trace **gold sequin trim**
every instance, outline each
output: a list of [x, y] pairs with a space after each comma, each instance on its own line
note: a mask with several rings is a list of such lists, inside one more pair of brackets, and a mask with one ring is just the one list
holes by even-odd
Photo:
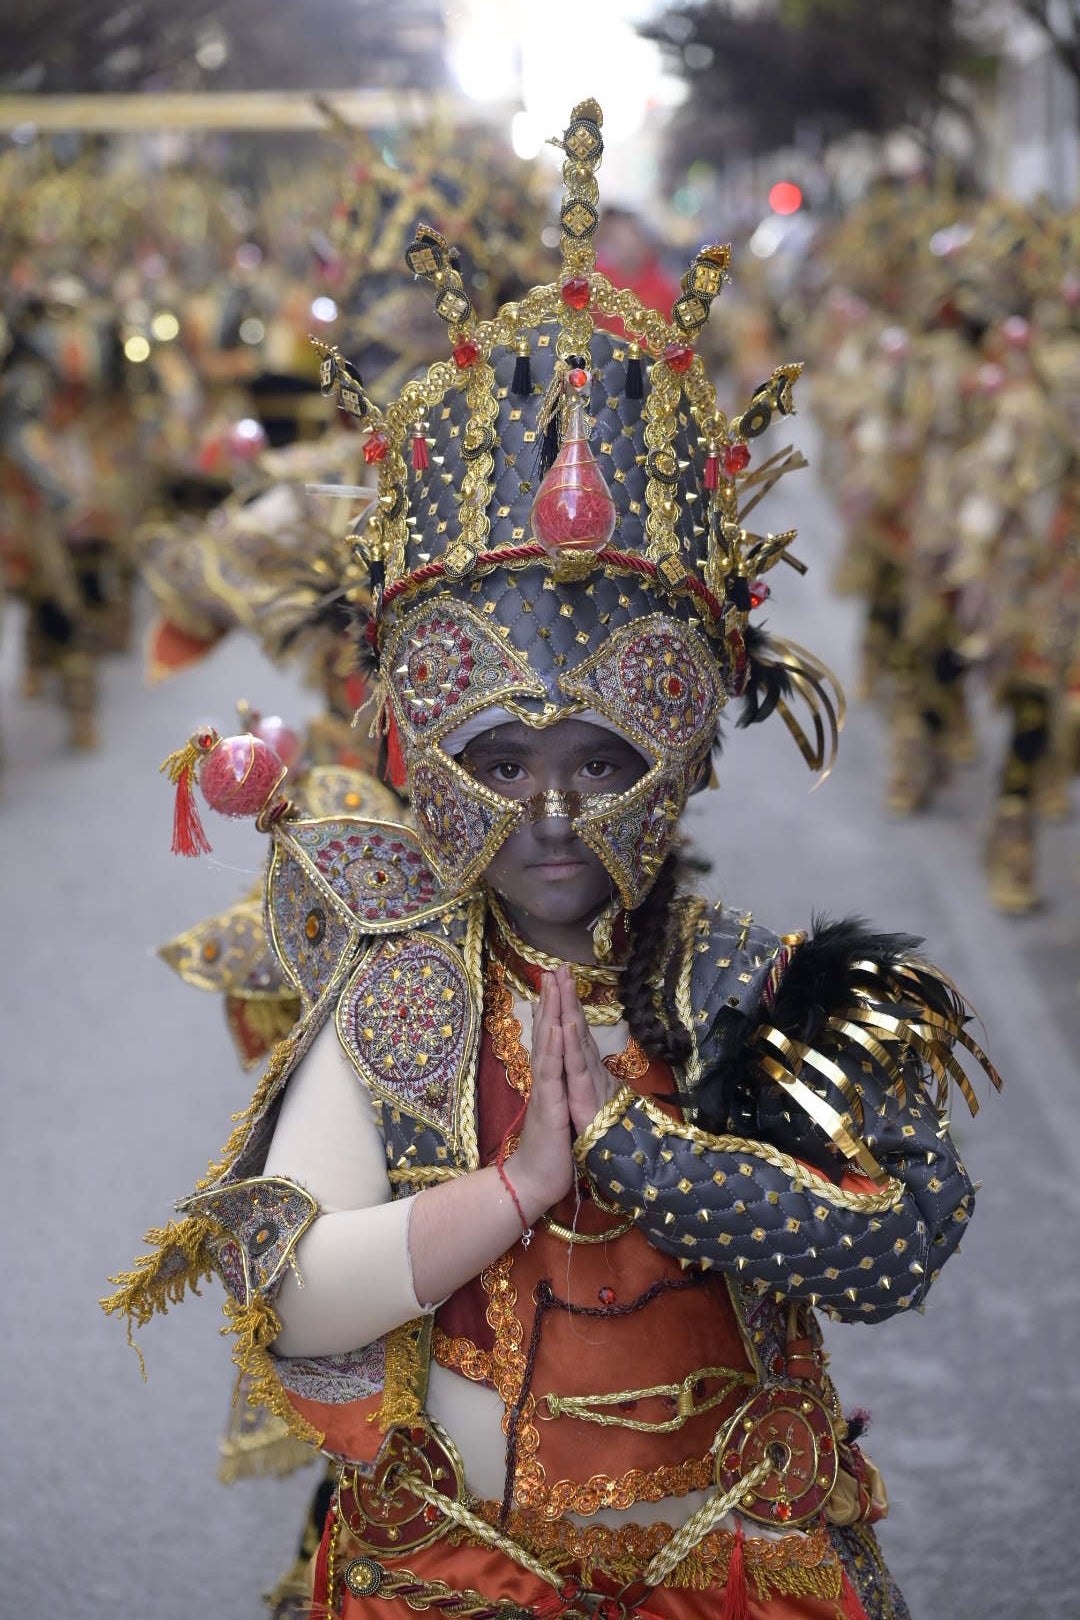
[[[675, 1534], [673, 1527], [660, 1521], [647, 1526], [630, 1524], [615, 1528], [604, 1525], [580, 1526], [566, 1519], [555, 1522], [533, 1512], [513, 1510], [505, 1529], [508, 1536], [535, 1556], [541, 1557], [557, 1570], [573, 1568], [587, 1585], [599, 1574], [606, 1574], [625, 1584], [634, 1580]], [[747, 1537], [743, 1545], [744, 1568], [762, 1603], [772, 1594], [815, 1596], [825, 1601], [838, 1601], [842, 1587], [841, 1568], [826, 1529], [805, 1533], [797, 1532], [774, 1539]], [[665, 1580], [667, 1586], [701, 1589], [725, 1585], [736, 1533], [722, 1528], [707, 1535]], [[487, 1501], [474, 1505], [474, 1511], [489, 1524], [498, 1524], [500, 1504]], [[469, 1539], [463, 1533], [451, 1532], [451, 1544]]]

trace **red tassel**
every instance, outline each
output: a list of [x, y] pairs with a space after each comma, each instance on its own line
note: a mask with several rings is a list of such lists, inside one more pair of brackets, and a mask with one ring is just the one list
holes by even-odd
[[427, 442], [419, 425], [414, 432], [411, 448], [411, 457], [413, 470], [418, 474], [423, 471], [427, 471], [429, 467], [429, 456]]
[[719, 456], [714, 452], [710, 452], [705, 459], [703, 483], [706, 490], [713, 491], [718, 488], [719, 476]]
[[388, 708], [388, 716], [386, 745], [387, 761], [384, 776], [398, 792], [403, 791], [406, 785], [407, 773], [400, 742], [400, 738], [393, 710]]
[[743, 1554], [744, 1532], [741, 1526], [737, 1530], [735, 1544], [730, 1558], [724, 1592], [724, 1597], [719, 1620], [750, 1620], [749, 1602]]
[[207, 754], [213, 750], [219, 739], [216, 731], [209, 727], [205, 732], [192, 736], [184, 747], [170, 754], [159, 768], [176, 786], [172, 846], [173, 853], [191, 857], [210, 852], [211, 848], [202, 825], [194, 795], [193, 777], [196, 768]]
[[846, 1620], [868, 1620], [865, 1610], [857, 1593], [846, 1572], [842, 1570], [842, 1595], [841, 1612]]
[[331, 1613], [331, 1595], [329, 1591], [329, 1575], [330, 1555], [336, 1528], [335, 1506], [332, 1502], [327, 1512], [313, 1571], [313, 1587], [311, 1611], [312, 1620], [320, 1620]]
[[171, 850], [175, 854], [196, 858], [202, 853], [211, 853], [211, 847], [202, 824], [194, 794], [193, 783], [193, 767], [187, 766], [180, 774], [177, 780]]

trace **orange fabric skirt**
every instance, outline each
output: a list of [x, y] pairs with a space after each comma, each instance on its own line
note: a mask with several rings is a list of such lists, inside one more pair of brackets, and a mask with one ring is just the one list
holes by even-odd
[[[762, 1567], [775, 1543], [755, 1542], [748, 1537], [745, 1543], [746, 1620], [850, 1620], [863, 1612], [849, 1586], [846, 1601], [838, 1558], [831, 1552], [814, 1566], [795, 1559], [777, 1564], [775, 1570]], [[496, 1549], [470, 1544], [456, 1546], [442, 1539], [395, 1560], [379, 1559], [388, 1573], [408, 1572], [420, 1581], [442, 1581], [456, 1592], [472, 1591], [489, 1600], [511, 1600], [525, 1609], [551, 1615], [560, 1602], [553, 1588]], [[726, 1593], [723, 1585], [663, 1586], [651, 1592], [634, 1614], [642, 1620], [720, 1620]], [[404, 1598], [385, 1595], [356, 1598], [345, 1588], [344, 1575], [350, 1559], [347, 1538], [342, 1538], [335, 1560], [335, 1584], [343, 1620], [414, 1620], [417, 1612]], [[590, 1591], [615, 1595], [619, 1585], [594, 1575], [582, 1584]], [[419, 1611], [442, 1620], [445, 1610], [425, 1607]], [[569, 1566], [565, 1574], [572, 1579], [577, 1572]], [[831, 1587], [837, 1595], [824, 1595]]]

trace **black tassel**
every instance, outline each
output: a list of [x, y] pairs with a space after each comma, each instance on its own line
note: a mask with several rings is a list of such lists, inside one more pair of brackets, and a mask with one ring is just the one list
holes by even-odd
[[536, 477], [541, 480], [551, 468], [557, 458], [560, 446], [558, 411], [554, 411], [543, 434], [536, 463]]
[[631, 344], [626, 367], [626, 375], [625, 396], [629, 399], [642, 399], [644, 395], [643, 376], [643, 370], [640, 355], [640, 347], [636, 344]]
[[522, 398], [531, 396], [533, 386], [529, 342], [526, 337], [520, 341], [510, 391], [516, 397]]

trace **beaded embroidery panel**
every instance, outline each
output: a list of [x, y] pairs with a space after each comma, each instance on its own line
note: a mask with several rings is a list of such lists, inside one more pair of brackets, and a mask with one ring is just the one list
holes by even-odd
[[345, 957], [354, 949], [359, 930], [349, 921], [342, 908], [315, 879], [288, 844], [275, 840], [268, 878], [268, 919], [270, 936], [276, 954], [309, 1008], [316, 1003], [328, 988]]
[[269, 1288], [279, 1277], [295, 1244], [318, 1214], [318, 1203], [304, 1188], [284, 1178], [256, 1178], [192, 1196], [179, 1206], [187, 1214], [204, 1216], [216, 1222], [230, 1234], [239, 1253], [222, 1253], [222, 1268], [230, 1287], [241, 1284], [237, 1266], [242, 1270], [243, 1300], [246, 1304], [252, 1294]]
[[415, 752], [410, 764], [410, 790], [422, 845], [450, 891], [461, 893], [478, 877], [525, 811], [522, 805], [493, 792], [469, 777], [461, 767], [437, 750]]
[[608, 798], [602, 808], [581, 814], [571, 823], [581, 839], [597, 854], [617, 884], [623, 904], [632, 910], [644, 897], [668, 851], [698, 768], [696, 760], [680, 765], [654, 767], [630, 791]]
[[545, 698], [545, 688], [532, 673], [526, 659], [503, 642], [491, 622], [465, 604], [442, 596], [405, 617], [385, 653], [384, 664], [389, 673], [396, 715], [410, 743], [437, 740], [479, 710], [516, 698]]
[[[431, 936], [420, 935], [387, 943], [368, 957], [349, 984], [338, 1006], [337, 1027], [344, 1047], [375, 1098], [391, 1106], [391, 1122], [400, 1112], [438, 1133], [458, 1155], [466, 1135], [471, 1135], [473, 1089], [479, 1029], [478, 1012], [462, 954], [450, 943]], [[433, 1163], [438, 1152], [418, 1137], [406, 1150], [418, 1164]]]
[[712, 736], [726, 698], [714, 664], [699, 636], [691, 627], [660, 613], [617, 630], [598, 653], [560, 680], [562, 690], [609, 719], [633, 741], [643, 744], [657, 759], [665, 760], [691, 752], [700, 754], [704, 741]]
[[357, 1350], [341, 1354], [306, 1358], [277, 1358], [275, 1368], [284, 1388], [300, 1397], [332, 1405], [342, 1405], [380, 1393], [384, 1386], [386, 1362], [386, 1339], [381, 1337], [369, 1345]]
[[450, 903], [453, 897], [442, 890], [412, 831], [398, 824], [344, 817], [295, 823], [289, 828], [289, 839], [344, 908], [369, 932], [410, 924]]

